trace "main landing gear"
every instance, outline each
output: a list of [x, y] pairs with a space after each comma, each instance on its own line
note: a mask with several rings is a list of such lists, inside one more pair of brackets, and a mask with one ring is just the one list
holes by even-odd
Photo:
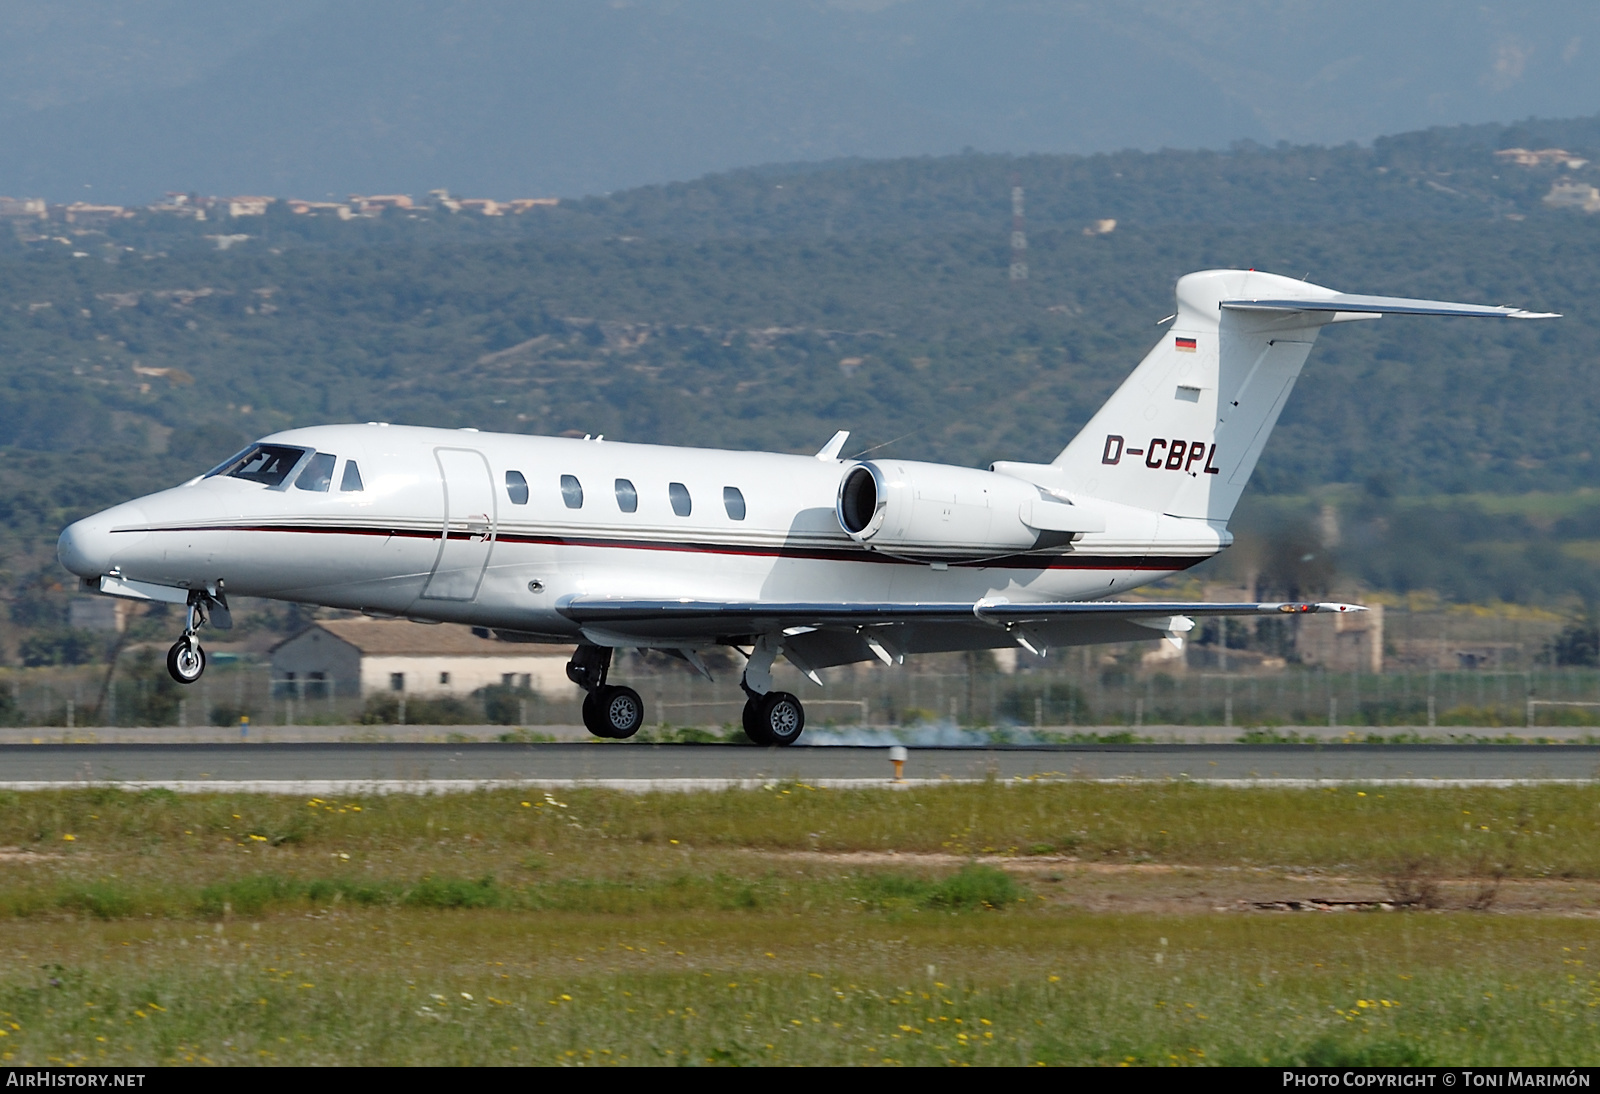
[[613, 651], [609, 648], [584, 644], [578, 647], [567, 667], [567, 676], [587, 692], [582, 705], [582, 714], [585, 727], [595, 736], [611, 739], [626, 739], [635, 735], [643, 724], [644, 706], [639, 694], [630, 687], [606, 684]]
[[746, 734], [754, 743], [767, 746], [789, 746], [797, 741], [805, 727], [804, 707], [792, 693], [777, 691], [764, 694], [749, 692], [747, 701], [743, 709], [743, 727]]
[[748, 698], [743, 710], [743, 728], [748, 738], [754, 743], [765, 746], [789, 746], [796, 742], [804, 729], [805, 715], [802, 703], [791, 693], [773, 690], [770, 669], [781, 646], [762, 635], [752, 651], [740, 686]]
[[[610, 648], [586, 644], [579, 645], [566, 667], [568, 677], [587, 693], [581, 708], [586, 729], [599, 738], [626, 739], [635, 735], [644, 723], [644, 705], [638, 693], [631, 688], [606, 683], [614, 652]], [[762, 746], [787, 746], [796, 743], [806, 725], [803, 704], [791, 693], [773, 690], [770, 669], [780, 646], [764, 637], [757, 641], [740, 684], [748, 698], [743, 710], [743, 729], [751, 741]]]

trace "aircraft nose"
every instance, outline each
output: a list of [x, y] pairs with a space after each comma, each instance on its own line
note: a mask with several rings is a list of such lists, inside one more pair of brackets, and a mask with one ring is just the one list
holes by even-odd
[[58, 541], [58, 558], [67, 569], [82, 577], [94, 577], [108, 573], [114, 567], [113, 552], [131, 545], [131, 541], [144, 538], [142, 534], [120, 536], [113, 540], [112, 529], [119, 526], [143, 524], [143, 513], [126, 506], [119, 506], [73, 523], [63, 531]]

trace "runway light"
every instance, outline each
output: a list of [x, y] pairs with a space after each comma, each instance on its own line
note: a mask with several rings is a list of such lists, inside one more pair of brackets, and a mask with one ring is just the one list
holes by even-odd
[[903, 769], [908, 756], [908, 750], [903, 746], [896, 745], [889, 748], [889, 758], [894, 767], [895, 773], [894, 777], [895, 781], [903, 781]]

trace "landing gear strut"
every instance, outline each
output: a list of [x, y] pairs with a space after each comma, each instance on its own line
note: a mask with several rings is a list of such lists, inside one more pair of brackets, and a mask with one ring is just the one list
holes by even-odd
[[789, 746], [796, 742], [804, 729], [805, 717], [803, 706], [796, 696], [790, 693], [773, 690], [770, 670], [781, 645], [762, 636], [751, 653], [741, 685], [748, 698], [743, 710], [743, 727], [748, 739], [762, 746]]
[[203, 598], [204, 594], [192, 592], [187, 606], [186, 621], [182, 637], [167, 652], [166, 664], [169, 674], [176, 682], [186, 685], [196, 682], [204, 672], [207, 661], [203, 648], [199, 644], [196, 633], [197, 629], [206, 622], [206, 610]]
[[582, 714], [585, 727], [596, 736], [611, 739], [628, 739], [638, 732], [644, 721], [644, 705], [638, 693], [629, 687], [606, 684], [613, 651], [609, 648], [583, 644], [578, 647], [567, 667], [567, 676], [587, 692], [582, 705]]

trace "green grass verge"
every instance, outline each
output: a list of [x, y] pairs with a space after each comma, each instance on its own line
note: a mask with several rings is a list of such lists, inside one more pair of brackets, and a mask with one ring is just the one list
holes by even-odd
[[[1590, 788], [1235, 790], [1191, 785], [989, 784], [896, 791], [828, 792], [796, 783], [765, 791], [631, 796], [606, 792], [373, 797], [350, 801], [93, 789], [9, 795], [0, 808], [0, 913], [14, 923], [0, 949], [0, 1060], [12, 1063], [1057, 1063], [1592, 1064], [1600, 1054], [1600, 922], [1570, 914], [1591, 907], [1600, 865], [1600, 793]], [[1284, 889], [1300, 872], [1382, 893], [1385, 878], [1527, 877], [1513, 915], [1487, 914], [1452, 896], [1452, 911], [1196, 914], [1254, 891]], [[989, 850], [1016, 855], [1005, 870], [974, 857]], [[1136, 913], [1092, 912], [1133, 899]]]
[[44, 880], [15, 876], [0, 891], [0, 909], [20, 918], [76, 913], [103, 920], [137, 918], [208, 919], [347, 908], [494, 909], [531, 912], [558, 911], [614, 915], [692, 911], [803, 911], [1003, 910], [1026, 900], [1028, 890], [1002, 869], [970, 863], [950, 873], [932, 876], [897, 869], [819, 877], [785, 877], [770, 871], [741, 874], [679, 870], [663, 876], [572, 877], [508, 884], [488, 875], [475, 879], [429, 876], [413, 879], [349, 876], [296, 876], [277, 873], [247, 874], [198, 886], [176, 876], [164, 882], [114, 877]]
[[1079, 915], [1005, 922], [921, 911], [843, 936], [825, 923], [773, 923], [721, 916], [628, 918], [561, 915], [534, 922], [501, 912], [368, 912], [335, 918], [187, 932], [108, 924], [55, 926], [15, 947], [0, 985], [0, 1056], [8, 1063], [682, 1063], [1257, 1064], [1593, 1064], [1600, 1059], [1600, 987], [1590, 965], [1600, 928], [1588, 922], [1386, 915], [1263, 919]]
[[[1398, 862], [1426, 861], [1440, 871], [1461, 874], [1505, 872], [1515, 876], [1600, 877], [1600, 787], [1531, 786], [1506, 789], [1338, 788], [1317, 791], [1219, 788], [1190, 784], [993, 783], [900, 791], [831, 791], [796, 783], [756, 792], [632, 795], [593, 789], [553, 795], [508, 791], [425, 797], [379, 796], [344, 802], [239, 794], [184, 796], [99, 789], [0, 795], [0, 845], [61, 855], [67, 860], [134, 851], [184, 857], [226, 855], [257, 870], [276, 851], [360, 856], [406, 848], [417, 862], [439, 859], [439, 876], [461, 876], [449, 849], [495, 848], [578, 855], [603, 849], [729, 849], [1068, 854], [1089, 860], [1353, 868], [1383, 872]], [[427, 866], [403, 872], [412, 879], [432, 872]]]

